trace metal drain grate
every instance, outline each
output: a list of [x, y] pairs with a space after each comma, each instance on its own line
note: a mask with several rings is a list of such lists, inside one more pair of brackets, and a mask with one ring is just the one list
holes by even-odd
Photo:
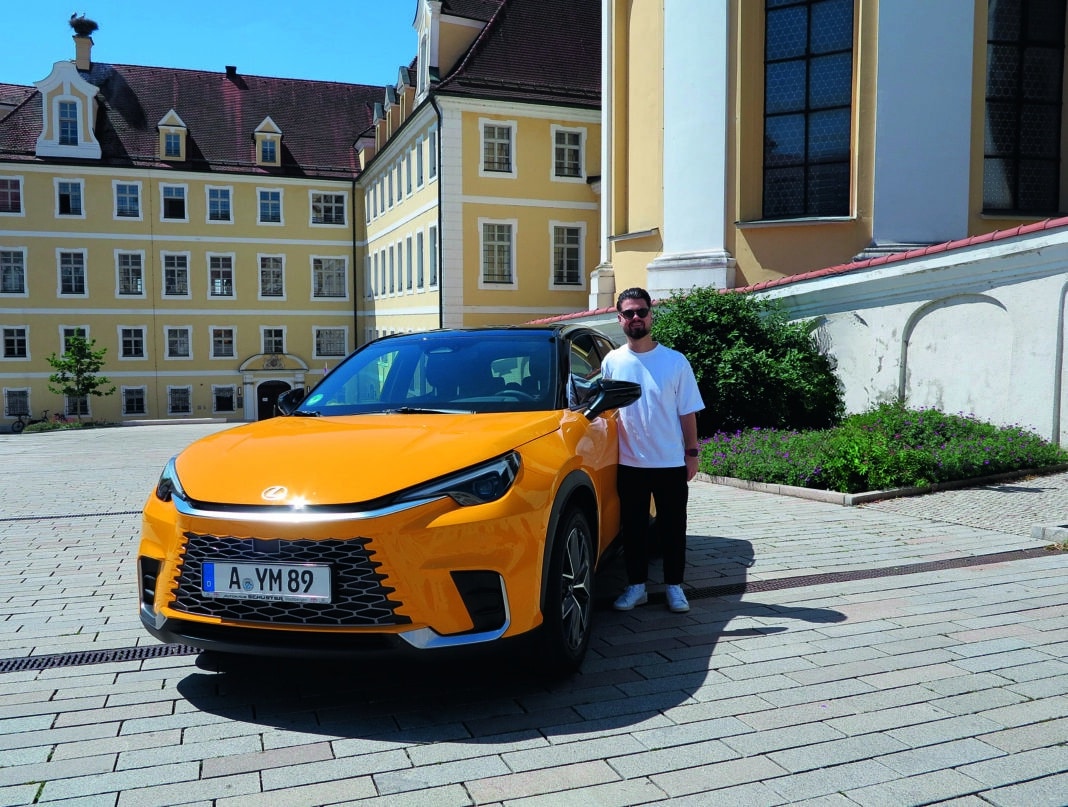
[[[1037, 558], [1049, 552], [1044, 549], [1024, 549], [997, 553], [897, 566], [735, 583], [687, 590], [687, 595], [692, 600], [851, 581], [913, 574]], [[165, 657], [194, 655], [201, 652], [195, 648], [178, 644], [153, 645], [17, 658], [0, 659], [0, 673], [23, 671], [36, 671], [54, 668], [104, 663], [137, 661]], [[663, 602], [663, 593], [657, 592], [649, 595], [652, 602]]]
[[201, 651], [188, 646], [177, 644], [164, 644], [47, 655], [4, 659], [0, 659], [0, 673], [24, 671], [36, 671], [54, 668], [106, 663], [136, 661], [165, 657], [193, 655]]

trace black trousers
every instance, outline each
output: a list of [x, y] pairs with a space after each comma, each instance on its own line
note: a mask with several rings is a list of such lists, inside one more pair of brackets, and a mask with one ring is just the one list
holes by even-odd
[[621, 504], [621, 531], [629, 584], [646, 583], [648, 575], [649, 555], [649, 505], [651, 496], [656, 508], [657, 531], [662, 545], [664, 579], [667, 584], [679, 584], [683, 583], [686, 549], [686, 512], [688, 500], [688, 486], [685, 466], [670, 468], [639, 468], [619, 465], [617, 475], [617, 487]]

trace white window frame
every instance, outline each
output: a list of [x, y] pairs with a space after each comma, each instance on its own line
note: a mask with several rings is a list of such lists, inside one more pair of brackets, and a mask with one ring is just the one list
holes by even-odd
[[59, 331], [59, 351], [60, 355], [65, 355], [67, 350], [67, 340], [74, 336], [80, 336], [88, 341], [89, 337], [89, 325], [65, 325], [61, 324], [58, 329]]
[[[162, 251], [160, 254], [160, 278], [161, 282], [160, 291], [161, 299], [173, 300], [186, 299], [192, 299], [192, 295], [191, 256], [190, 252]], [[167, 272], [167, 257], [182, 257], [185, 261], [185, 270], [187, 291], [183, 294], [168, 294], [166, 278]]]
[[[145, 250], [114, 249], [115, 269], [115, 295], [117, 299], [145, 299], [147, 295], [146, 259]], [[122, 272], [121, 261], [123, 256], [137, 256], [140, 264], [141, 293], [122, 293]]]
[[[236, 257], [235, 253], [206, 252], [207, 288], [207, 299], [212, 300], [233, 300], [237, 298], [237, 282]], [[229, 259], [230, 280], [231, 294], [213, 294], [212, 259]]]
[[[192, 385], [167, 385], [167, 413], [169, 416], [180, 415], [192, 415], [195, 409], [193, 399], [192, 390]], [[173, 408], [172, 392], [184, 390], [188, 393], [188, 401], [189, 407], [188, 411], [179, 411]]]
[[[283, 355], [287, 353], [288, 341], [287, 326], [283, 325], [259, 325], [259, 338], [260, 351], [262, 354]], [[277, 331], [281, 331], [282, 337], [282, 350], [278, 351], [266, 351], [266, 330]]]
[[[585, 255], [587, 243], [587, 230], [585, 222], [570, 222], [550, 220], [548, 241], [550, 246], [549, 269], [549, 282], [548, 289], [556, 291], [586, 291], [586, 262]], [[579, 229], [578, 260], [579, 284], [557, 284], [555, 274], [556, 228]]]
[[[349, 330], [348, 326], [313, 326], [312, 333], [312, 350], [314, 359], [337, 360], [344, 358], [349, 353]], [[318, 336], [321, 331], [340, 331], [342, 334], [342, 353], [338, 354], [321, 354], [319, 351], [319, 345]]]
[[370, 299], [373, 295], [373, 280], [372, 269], [373, 255], [370, 253], [364, 256], [364, 299]]
[[[350, 297], [350, 291], [348, 285], [349, 265], [347, 256], [341, 255], [311, 255], [309, 259], [309, 266], [311, 282], [310, 293], [310, 300], [314, 302], [331, 301], [347, 301]], [[343, 285], [343, 295], [321, 295], [316, 293], [318, 285], [316, 274], [316, 261], [339, 261], [341, 265], [341, 277]]]
[[[518, 146], [517, 142], [518, 124], [513, 120], [500, 120], [485, 118], [479, 118], [479, 145], [478, 164], [480, 177], [500, 179], [516, 179], [518, 174]], [[505, 128], [509, 130], [510, 168], [506, 171], [486, 169], [485, 160], [486, 130], [489, 125], [498, 128]]]
[[415, 235], [416, 284], [416, 288], [419, 292], [425, 290], [427, 277], [425, 272], [426, 266], [425, 253], [424, 255], [426, 241], [424, 232], [421, 228]]
[[[258, 225], [274, 227], [280, 227], [285, 225], [284, 202], [284, 189], [279, 187], [258, 187], [256, 190], [256, 217]], [[265, 221], [262, 216], [263, 210], [264, 195], [270, 193], [278, 193], [278, 221]]]
[[406, 235], [404, 242], [405, 248], [405, 292], [408, 294], [413, 294], [415, 290], [415, 284], [413, 260], [414, 260], [413, 250], [414, 246], [413, 239], [413, 235], [410, 233]]
[[[161, 183], [159, 187], [160, 197], [160, 205], [159, 214], [161, 223], [189, 223], [190, 203], [188, 185], [184, 183]], [[180, 189], [182, 193], [182, 197], [184, 210], [184, 217], [180, 218], [176, 217], [168, 217], [165, 215], [166, 209], [166, 196], [167, 190]]]
[[[517, 250], [518, 232], [518, 219], [496, 219], [479, 217], [478, 222], [479, 253], [478, 278], [478, 288], [488, 290], [518, 290]], [[510, 253], [510, 265], [511, 281], [507, 283], [488, 282], [486, 278], [484, 258], [485, 254], [485, 225], [510, 226], [511, 230]]]
[[[194, 359], [193, 340], [193, 329], [191, 325], [164, 325], [163, 330], [164, 334], [163, 351], [165, 361], [190, 361]], [[188, 355], [171, 355], [171, 347], [170, 338], [171, 332], [184, 332], [188, 343]]]
[[[234, 225], [234, 194], [232, 186], [207, 185], [205, 188], [205, 223], [211, 225]], [[229, 217], [225, 219], [213, 219], [211, 216], [212, 201], [211, 197], [213, 192], [225, 192], [227, 196]]]
[[[134, 361], [145, 361], [148, 357], [148, 325], [129, 325], [121, 324], [116, 326], [118, 351], [117, 349], [117, 357], [119, 361], [133, 362]], [[138, 356], [128, 356], [124, 354], [124, 331], [139, 331], [141, 337], [142, 355]]]
[[[25, 324], [5, 323], [0, 324], [0, 358], [6, 361], [14, 361], [27, 362], [31, 360], [29, 326]], [[6, 339], [5, 330], [18, 330], [22, 332], [22, 337], [26, 346], [26, 356], [7, 355], [6, 351]]]
[[[258, 253], [256, 258], [257, 286], [257, 299], [263, 301], [285, 301], [287, 297], [286, 270], [286, 255], [283, 253]], [[281, 263], [281, 277], [282, 293], [279, 295], [265, 295], [263, 289], [263, 259], [278, 259]]]
[[[552, 124], [551, 129], [550, 181], [577, 184], [586, 184], [587, 180], [586, 152], [587, 130], [581, 127], [571, 127]], [[579, 173], [576, 177], [556, 174], [556, 138], [558, 133], [579, 135], [579, 143], [578, 147], [579, 157]]]
[[[143, 185], [142, 181], [117, 179], [112, 181], [113, 197], [113, 221], [144, 221], [143, 189]], [[120, 186], [131, 186], [136, 188], [137, 208], [137, 216], [120, 215], [119, 198], [119, 190]]]
[[[56, 255], [57, 285], [57, 297], [64, 299], [84, 299], [89, 297], [88, 258], [87, 249], [83, 248], [56, 248]], [[84, 293], [64, 293], [62, 289], [63, 285], [63, 277], [62, 256], [66, 254], [80, 254], [82, 257], [82, 265], [84, 289]]]
[[[212, 400], [212, 410], [213, 414], [228, 413], [235, 413], [239, 411], [239, 392], [236, 384], [213, 384], [211, 388]], [[218, 400], [217, 397], [220, 391], [229, 390], [233, 393], [233, 409], [219, 409], [217, 405]]]
[[[227, 360], [232, 361], [237, 358], [237, 341], [238, 339], [236, 326], [228, 325], [210, 325], [208, 329], [209, 335], [209, 360]], [[217, 331], [225, 331], [231, 332], [233, 352], [228, 355], [221, 354], [216, 352], [216, 347], [215, 336]]]
[[428, 268], [427, 277], [428, 288], [435, 289], [440, 286], [440, 254], [438, 248], [438, 226], [436, 224], [428, 226], [427, 241]]
[[[430, 129], [428, 135], [428, 161], [427, 166], [428, 182], [436, 181], [438, 174], [438, 155], [439, 147], [438, 128], [435, 126]], [[481, 164], [481, 153], [478, 158]]]
[[0, 180], [13, 181], [17, 183], [19, 196], [19, 210], [14, 212], [10, 211], [0, 211], [0, 217], [25, 217], [26, 213], [26, 207], [25, 184], [24, 177], [20, 175], [6, 175], [0, 175]]
[[[349, 220], [349, 208], [348, 197], [344, 192], [338, 191], [316, 190], [309, 190], [309, 227], [323, 227], [330, 228], [347, 227]], [[316, 222], [314, 214], [316, 203], [316, 197], [324, 197], [327, 196], [340, 197], [342, 218], [342, 222]]]
[[7, 298], [27, 298], [29, 295], [29, 283], [27, 267], [27, 253], [28, 251], [26, 247], [12, 247], [0, 245], [0, 252], [9, 253], [13, 254], [17, 253], [21, 255], [22, 292], [8, 292], [2, 290], [2, 285], [0, 285], [0, 297]]
[[[147, 416], [148, 412], [148, 398], [146, 385], [122, 385], [120, 391], [120, 406], [122, 416], [140, 417]], [[126, 392], [141, 390], [144, 406], [144, 410], [140, 412], [131, 412], [127, 411], [127, 405]]]
[[420, 136], [417, 140], [415, 149], [416, 157], [416, 161], [415, 168], [416, 172], [415, 185], [417, 190], [423, 188], [426, 183], [424, 149], [424, 137]]
[[[53, 181], [55, 193], [54, 196], [54, 214], [56, 218], [67, 220], [71, 219], [78, 220], [84, 220], [86, 216], [87, 200], [85, 190], [85, 183], [84, 179], [67, 177], [55, 177]], [[78, 190], [80, 207], [78, 213], [60, 213], [60, 195], [61, 197], [60, 185], [69, 184], [77, 186]]]
[[[20, 414], [24, 414], [32, 417], [31, 400], [31, 387], [3, 387], [3, 416], [9, 418], [15, 418]], [[25, 412], [13, 410], [10, 405], [11, 399], [11, 393], [25, 393]]]

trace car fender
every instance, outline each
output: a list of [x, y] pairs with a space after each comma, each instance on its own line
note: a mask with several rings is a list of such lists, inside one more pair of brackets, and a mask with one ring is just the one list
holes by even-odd
[[[539, 604], [540, 611], [544, 614], [544, 608], [550, 559], [559, 523], [567, 509], [573, 503], [577, 502], [585, 509], [590, 520], [590, 526], [594, 536], [598, 535], [599, 521], [595, 486], [589, 476], [582, 470], [577, 469], [570, 472], [562, 481], [557, 491], [551, 510], [543, 550]], [[594, 546], [594, 552], [599, 551]]]

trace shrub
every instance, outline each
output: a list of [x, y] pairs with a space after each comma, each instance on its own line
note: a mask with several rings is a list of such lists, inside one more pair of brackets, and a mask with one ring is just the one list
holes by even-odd
[[778, 304], [752, 295], [721, 292], [712, 288], [696, 288], [660, 303], [651, 331], [654, 339], [685, 354], [692, 365], [706, 408], [698, 417], [699, 432], [704, 435], [753, 427], [785, 429], [820, 429], [839, 424], [844, 410], [841, 384], [835, 374], [832, 360], [816, 345], [813, 323], [790, 323]]
[[910, 409], [901, 404], [882, 404], [864, 413], [851, 416], [836, 428], [804, 432], [756, 429], [717, 434], [703, 444], [700, 470], [713, 475], [851, 493], [897, 487], [922, 487], [938, 482], [954, 481], [1019, 470], [1037, 469], [1068, 462], [1068, 453], [1020, 426], [999, 427], [970, 416], [945, 414], [934, 409]]

